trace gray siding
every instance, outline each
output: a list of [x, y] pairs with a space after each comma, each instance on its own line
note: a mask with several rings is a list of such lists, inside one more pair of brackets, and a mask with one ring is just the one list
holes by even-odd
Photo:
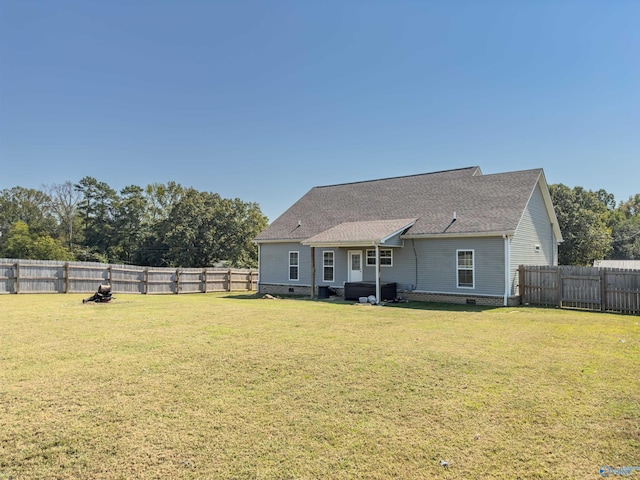
[[[393, 267], [381, 267], [381, 282], [396, 282], [399, 289], [412, 289], [431, 292], [485, 295], [504, 295], [504, 242], [502, 238], [437, 239], [405, 240], [403, 248], [393, 248]], [[475, 289], [457, 288], [456, 253], [458, 249], [474, 249], [475, 263]], [[364, 281], [375, 281], [376, 267], [364, 266]]]
[[[395, 279], [399, 277], [397, 270], [397, 259], [402, 257], [402, 255], [398, 256], [403, 249], [401, 248], [391, 248], [393, 257], [392, 258], [392, 266], [381, 266], [381, 278], [382, 282], [386, 282], [407, 283], [404, 281], [401, 282]], [[365, 248], [362, 250], [363, 256], [363, 280], [369, 282], [375, 282], [376, 278], [376, 267], [367, 265], [366, 260], [366, 254], [367, 250], [375, 250], [375, 248]], [[382, 250], [389, 249], [386, 245], [379, 248]], [[398, 244], [401, 245], [403, 241], [399, 241]], [[399, 271], [403, 271], [402, 267]]]
[[[337, 248], [323, 248], [315, 248], [316, 256], [316, 285], [321, 286], [333, 286], [342, 287], [348, 278], [348, 250], [353, 250], [355, 249]], [[330, 251], [334, 252], [334, 278], [333, 282], [325, 282], [323, 279], [323, 259], [325, 251]]]
[[[418, 258], [418, 281], [417, 290], [434, 292], [485, 295], [504, 295], [504, 240], [500, 237], [492, 237], [490, 238], [460, 238], [416, 240], [415, 245]], [[474, 289], [466, 288], [458, 288], [457, 283], [456, 256], [458, 249], [474, 250], [475, 276], [475, 285]]]
[[380, 247], [383, 248], [386, 246], [401, 246], [403, 241], [401, 237], [401, 232], [387, 240], [383, 246]]
[[[517, 270], [519, 265], [552, 265], [557, 264], [557, 243], [543, 197], [539, 183], [535, 188], [529, 202], [524, 211], [511, 243], [511, 256], [510, 273], [511, 283], [510, 290], [512, 295], [517, 294], [518, 275]], [[540, 249], [536, 251], [536, 245], [540, 245]]]
[[[264, 243], [260, 245], [260, 283], [269, 284], [311, 286], [311, 247], [293, 242], [288, 243]], [[347, 280], [347, 249], [339, 248], [315, 248], [316, 286], [342, 286]], [[334, 251], [334, 282], [325, 282], [323, 278], [323, 255], [324, 251]], [[299, 280], [295, 281], [289, 279], [289, 251], [299, 251]]]
[[[302, 245], [299, 243], [292, 242], [288, 243], [264, 243], [260, 245], [260, 252], [259, 279], [260, 283], [302, 285], [311, 285], [311, 262], [310, 247]], [[299, 251], [299, 280], [295, 281], [289, 281], [289, 251]]]
[[[493, 238], [434, 239], [404, 240], [404, 247], [393, 249], [393, 267], [381, 267], [381, 282], [397, 282], [398, 288], [430, 292], [476, 295], [504, 295], [504, 240], [498, 236]], [[294, 243], [280, 243], [276, 244], [260, 244], [260, 283], [271, 284], [299, 285], [303, 286], [311, 284], [310, 274], [311, 270], [310, 247]], [[316, 285], [341, 287], [348, 279], [348, 251], [359, 248], [316, 248]], [[456, 253], [458, 249], [474, 250], [475, 270], [475, 288], [457, 288]], [[300, 251], [300, 276], [298, 281], [288, 281], [288, 251]], [[325, 251], [334, 251], [334, 282], [323, 282], [323, 255]], [[375, 281], [376, 267], [366, 265], [366, 248], [362, 248], [363, 260], [363, 281]]]
[[[416, 283], [415, 276], [415, 257], [411, 248], [411, 240], [405, 240], [403, 248], [393, 248], [393, 267], [381, 266], [381, 279], [382, 283], [393, 282], [397, 283], [399, 289], [413, 289]], [[376, 272], [377, 270], [375, 266], [365, 266], [365, 280], [370, 281], [375, 281]]]

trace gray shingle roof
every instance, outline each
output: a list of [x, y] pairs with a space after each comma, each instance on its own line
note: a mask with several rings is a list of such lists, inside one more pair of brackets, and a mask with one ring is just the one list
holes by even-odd
[[379, 244], [392, 235], [406, 229], [414, 223], [417, 219], [372, 220], [371, 221], [351, 222], [342, 223], [305, 240], [305, 244], [329, 244], [367, 242], [371, 244], [375, 243]]
[[[506, 233], [515, 231], [529, 199], [542, 173], [542, 169], [483, 175], [477, 166], [455, 170], [313, 188], [256, 237], [256, 242], [290, 240], [301, 241], [317, 235], [344, 223], [416, 218], [416, 223], [407, 231], [407, 235], [470, 234]], [[454, 211], [458, 219], [451, 223]]]

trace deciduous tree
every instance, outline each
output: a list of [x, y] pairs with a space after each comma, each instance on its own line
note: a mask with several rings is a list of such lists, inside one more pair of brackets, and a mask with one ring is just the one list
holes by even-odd
[[52, 234], [56, 227], [56, 221], [51, 212], [51, 198], [46, 193], [39, 190], [26, 188], [18, 186], [0, 191], [0, 231], [5, 235], [8, 231], [16, 222], [21, 221], [28, 225], [31, 232]]
[[266, 226], [267, 221], [256, 204], [242, 202], [238, 199], [223, 199], [218, 194], [187, 189], [179, 202], [174, 206], [166, 223], [166, 242], [169, 248], [168, 257], [172, 264], [188, 267], [197, 267], [212, 266], [222, 261], [234, 266], [248, 267], [257, 265], [257, 249], [250, 241]]
[[61, 184], [55, 184], [49, 187], [49, 195], [51, 199], [51, 209], [53, 214], [57, 220], [59, 229], [62, 235], [65, 239], [69, 249], [73, 251], [74, 233], [77, 235], [79, 228], [78, 205], [82, 197], [81, 193], [75, 188], [72, 182], [67, 181]]
[[44, 232], [39, 234], [30, 232], [29, 226], [24, 221], [17, 221], [10, 229], [7, 236], [7, 240], [0, 252], [1, 256], [11, 258], [26, 259], [49, 260], [71, 260], [72, 256], [69, 251]]
[[595, 259], [603, 259], [611, 251], [611, 232], [607, 224], [607, 220], [611, 203], [607, 194], [603, 191], [596, 192], [588, 191], [581, 187], [570, 188], [562, 184], [550, 185], [550, 191], [564, 241], [559, 247], [559, 263], [571, 265], [591, 265]]

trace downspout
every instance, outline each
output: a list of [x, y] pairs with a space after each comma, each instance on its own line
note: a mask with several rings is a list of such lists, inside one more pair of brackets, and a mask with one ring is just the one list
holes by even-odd
[[415, 240], [416, 239], [412, 238], [412, 245], [414, 254], [415, 262], [415, 281], [413, 290], [417, 290], [418, 286], [418, 257], [415, 245]]
[[376, 244], [376, 303], [378, 304], [380, 303], [380, 299], [381, 291], [380, 284], [381, 270], [379, 258], [379, 246], [380, 245]]
[[260, 264], [261, 258], [261, 244], [259, 243], [257, 244], [258, 248], [258, 270], [257, 287], [257, 291], [259, 294], [260, 290], [260, 284], [261, 266], [261, 262]]
[[503, 234], [504, 244], [504, 253], [505, 263], [504, 268], [505, 272], [504, 283], [504, 297], [503, 306], [508, 306], [508, 300], [510, 293], [510, 282], [511, 278], [510, 273], [510, 238], [507, 234]]
[[315, 287], [316, 279], [316, 266], [315, 251], [315, 247], [311, 246], [310, 248], [311, 260], [311, 298], [314, 299], [315, 297], [315, 293], [316, 285]]

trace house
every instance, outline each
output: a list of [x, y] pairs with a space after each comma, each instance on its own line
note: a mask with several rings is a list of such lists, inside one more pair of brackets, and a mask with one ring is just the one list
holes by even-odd
[[349, 290], [358, 287], [371, 288], [378, 301], [385, 299], [385, 286], [391, 286], [405, 298], [415, 300], [492, 305], [518, 304], [518, 265], [557, 265], [557, 246], [562, 239], [543, 171], [539, 169], [483, 175], [478, 166], [431, 173], [325, 186], [314, 187], [255, 238], [259, 248], [259, 275], [258, 288], [260, 293], [316, 295], [324, 293], [329, 288], [340, 295], [353, 295]]
[[594, 260], [594, 267], [605, 268], [613, 268], [631, 270], [640, 270], [640, 260]]

